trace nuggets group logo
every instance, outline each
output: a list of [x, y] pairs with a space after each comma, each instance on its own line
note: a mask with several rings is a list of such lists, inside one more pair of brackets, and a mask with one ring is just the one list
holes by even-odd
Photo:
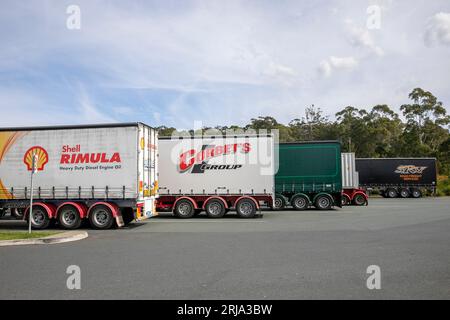
[[203, 145], [200, 151], [193, 149], [181, 153], [178, 162], [177, 168], [180, 173], [188, 172], [195, 173], [203, 173], [207, 170], [236, 170], [243, 166], [239, 164], [232, 164], [212, 165], [208, 164], [208, 160], [226, 155], [233, 154], [240, 152], [245, 154], [251, 151], [250, 143], [234, 143], [236, 144], [214, 145]]
[[423, 172], [427, 167], [425, 166], [406, 165], [405, 165], [401, 165], [396, 168], [395, 173], [402, 174], [422, 174]]
[[48, 162], [48, 155], [47, 151], [43, 148], [39, 146], [33, 146], [25, 153], [23, 161], [27, 167], [27, 170], [30, 171], [33, 169], [33, 156], [36, 155], [37, 157], [36, 170], [39, 171], [43, 171], [45, 166]]

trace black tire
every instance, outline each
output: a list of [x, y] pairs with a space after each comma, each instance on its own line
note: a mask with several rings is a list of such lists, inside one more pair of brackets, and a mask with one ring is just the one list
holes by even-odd
[[396, 198], [398, 195], [397, 190], [392, 188], [386, 190], [386, 197], [389, 198]]
[[343, 195], [342, 197], [341, 195], [341, 202], [342, 206], [346, 206], [350, 204], [350, 201], [348, 197]]
[[420, 189], [414, 188], [412, 189], [411, 190], [411, 196], [414, 198], [420, 198], [422, 197], [422, 193]]
[[177, 202], [174, 209], [174, 213], [176, 217], [180, 218], [185, 219], [193, 217], [195, 212], [193, 203], [190, 201], [186, 199], [182, 199]]
[[221, 200], [217, 199], [211, 199], [206, 203], [205, 207], [205, 211], [208, 217], [211, 218], [220, 218], [224, 216], [225, 214], [225, 206]]
[[58, 219], [59, 224], [62, 228], [66, 229], [70, 229], [70, 230], [79, 228], [81, 225], [82, 220], [78, 211], [74, 206], [70, 205], [65, 205], [59, 210]]
[[332, 197], [328, 195], [324, 194], [322, 195], [318, 195], [315, 200], [314, 203], [315, 208], [319, 210], [329, 210], [332, 208], [333, 202]]
[[284, 197], [280, 195], [275, 195], [274, 206], [273, 205], [273, 210], [282, 210], [284, 209], [286, 205], [286, 201]]
[[111, 211], [107, 206], [101, 205], [96, 205], [91, 211], [89, 215], [89, 221], [92, 228], [99, 229], [108, 229], [112, 227], [114, 220], [114, 219], [113, 215]]
[[[39, 206], [33, 206], [31, 221], [31, 225], [33, 229], [47, 229], [50, 224], [50, 219], [48, 215], [46, 210], [43, 207]], [[28, 214], [28, 219], [29, 217], [29, 212]]]
[[292, 206], [295, 210], [304, 210], [308, 208], [309, 206], [309, 200], [306, 196], [302, 195], [296, 195], [298, 196], [294, 196], [290, 201], [290, 202]]
[[408, 189], [404, 188], [402, 188], [399, 193], [400, 197], [403, 198], [408, 198], [410, 195], [410, 191]]
[[0, 209], [0, 218], [3, 218], [5, 215], [6, 214], [6, 210], [4, 209]]
[[25, 210], [22, 208], [12, 208], [10, 209], [11, 215], [11, 216], [15, 218], [16, 219], [23, 219]]
[[253, 218], [256, 214], [256, 206], [252, 199], [251, 199], [246, 198], [239, 200], [236, 205], [236, 209], [237, 215], [241, 218]]
[[353, 199], [353, 204], [357, 206], [361, 206], [365, 205], [367, 200], [366, 199], [362, 194], [356, 194]]

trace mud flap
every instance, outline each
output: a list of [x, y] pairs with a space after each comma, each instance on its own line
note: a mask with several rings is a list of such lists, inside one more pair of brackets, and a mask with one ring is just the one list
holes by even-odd
[[118, 227], [123, 227], [125, 224], [123, 220], [123, 218], [121, 214], [120, 214], [115, 217], [116, 221]]
[[255, 217], [258, 218], [263, 218], [263, 213], [261, 209], [261, 207], [259, 204], [256, 215]]

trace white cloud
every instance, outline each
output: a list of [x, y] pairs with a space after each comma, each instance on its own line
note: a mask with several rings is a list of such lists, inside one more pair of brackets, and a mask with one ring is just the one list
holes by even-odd
[[353, 57], [352, 56], [348, 57], [341, 57], [331, 56], [329, 60], [330, 60], [330, 64], [335, 68], [340, 69], [351, 69], [357, 66], [358, 65], [358, 61]]
[[268, 65], [266, 71], [265, 69], [265, 74], [267, 74], [271, 76], [294, 76], [296, 75], [295, 71], [291, 68], [290, 67], [272, 62]]
[[379, 56], [383, 56], [384, 52], [382, 48], [376, 45], [371, 33], [368, 29], [364, 27], [360, 27], [356, 25], [350, 20], [345, 21], [348, 34], [348, 39], [350, 44], [355, 47], [359, 47], [367, 49], [372, 52]]
[[432, 17], [429, 21], [424, 35], [424, 41], [427, 46], [432, 46], [437, 44], [444, 45], [450, 45], [450, 13], [440, 12]]
[[117, 120], [100, 111], [91, 101], [91, 100], [83, 86], [79, 84], [79, 98], [77, 107], [80, 113], [82, 121], [89, 123], [106, 123], [117, 122]]
[[345, 69], [350, 70], [355, 68], [358, 64], [358, 60], [355, 58], [351, 56], [347, 57], [342, 57], [330, 56], [327, 60], [323, 60], [319, 65], [319, 73], [325, 77], [329, 77], [332, 73], [333, 70], [340, 69]]
[[320, 63], [319, 68], [319, 73], [326, 77], [329, 77], [331, 74], [332, 70], [331, 66], [329, 62], [325, 60], [324, 60]]

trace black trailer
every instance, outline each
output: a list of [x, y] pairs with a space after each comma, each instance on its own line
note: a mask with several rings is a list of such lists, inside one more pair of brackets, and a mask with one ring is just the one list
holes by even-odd
[[384, 197], [392, 198], [399, 197], [406, 198], [410, 197], [417, 198], [421, 197], [425, 190], [435, 193], [437, 179], [436, 158], [356, 158], [356, 169], [359, 173], [359, 180], [360, 186], [368, 190], [379, 190]]

